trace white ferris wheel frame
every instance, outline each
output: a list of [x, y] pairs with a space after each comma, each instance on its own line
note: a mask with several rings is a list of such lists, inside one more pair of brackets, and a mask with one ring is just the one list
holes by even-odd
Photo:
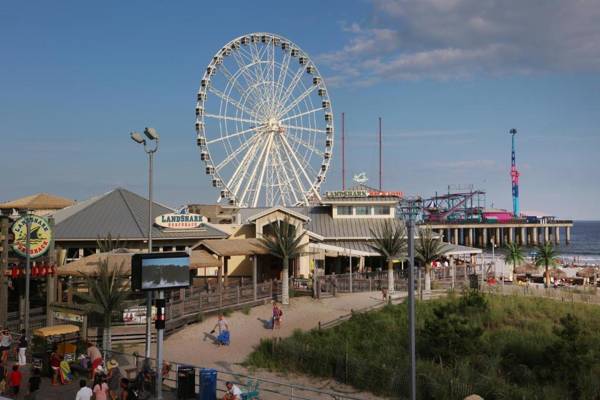
[[[220, 189], [219, 202], [223, 200], [241, 207], [307, 205], [314, 200], [320, 200], [319, 189], [329, 168], [334, 144], [334, 125], [332, 108], [325, 83], [316, 66], [301, 48], [286, 38], [270, 33], [251, 33], [232, 40], [217, 52], [206, 69], [198, 93], [196, 107], [196, 138], [206, 173], [212, 177], [213, 186]], [[206, 107], [208, 98], [219, 99], [219, 107]], [[217, 74], [227, 85], [218, 89], [214, 83]], [[218, 125], [218, 129], [207, 128], [208, 121], [211, 125]], [[226, 66], [226, 60], [232, 60], [236, 64]], [[290, 66], [294, 58], [299, 67]], [[307, 75], [311, 84], [304, 82]], [[282, 55], [278, 61], [276, 51]], [[320, 100], [314, 105], [313, 98]]]

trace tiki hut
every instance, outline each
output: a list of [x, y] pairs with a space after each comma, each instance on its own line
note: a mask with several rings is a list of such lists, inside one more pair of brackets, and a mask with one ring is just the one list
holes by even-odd
[[596, 268], [590, 267], [584, 267], [575, 274], [579, 277], [586, 278], [591, 278], [597, 275], [598, 275], [598, 271]]
[[[79, 276], [83, 274], [89, 274], [94, 275], [98, 273], [99, 267], [101, 260], [107, 260], [110, 272], [120, 268], [124, 276], [129, 276], [131, 273], [131, 258], [134, 253], [130, 252], [125, 249], [118, 249], [111, 252], [93, 254], [59, 267], [57, 271], [58, 275], [63, 276]], [[195, 250], [191, 252], [190, 261], [190, 269], [195, 269], [209, 267], [218, 267], [221, 265], [218, 259], [212, 256], [204, 250]]]
[[563, 279], [567, 278], [568, 276], [566, 272], [559, 268], [552, 268], [549, 270], [550, 278], [551, 276], [554, 280]]
[[515, 273], [519, 275], [529, 275], [538, 274], [539, 272], [539, 267], [538, 267], [533, 264], [529, 263], [526, 263], [519, 266], [515, 269]]

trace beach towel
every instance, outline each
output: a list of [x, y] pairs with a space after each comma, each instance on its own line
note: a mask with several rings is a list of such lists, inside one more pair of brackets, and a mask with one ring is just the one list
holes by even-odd
[[59, 371], [60, 381], [63, 384], [70, 382], [73, 378], [69, 363], [64, 360], [60, 362], [60, 367]]
[[217, 337], [217, 342], [222, 345], [229, 345], [230, 343], [230, 335], [229, 331], [223, 330]]

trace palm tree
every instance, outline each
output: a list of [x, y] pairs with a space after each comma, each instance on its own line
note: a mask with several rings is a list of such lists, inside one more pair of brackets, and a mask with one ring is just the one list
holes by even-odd
[[508, 253], [505, 256], [505, 262], [513, 265], [513, 272], [512, 270], [513, 277], [516, 273], [517, 265], [520, 265], [524, 260], [524, 258], [521, 247], [515, 243], [508, 243], [507, 248]]
[[272, 233], [268, 234], [260, 240], [265, 248], [266, 247], [273, 256], [282, 259], [283, 263], [282, 278], [282, 304], [289, 305], [289, 260], [294, 259], [301, 255], [303, 246], [301, 244], [302, 236], [297, 234], [297, 229], [295, 225], [287, 219], [277, 221], [271, 224], [272, 229]]
[[119, 236], [113, 238], [111, 233], [109, 232], [106, 236], [102, 237], [98, 236], [96, 241], [97, 243], [97, 247], [100, 252], [109, 252], [125, 246], [121, 241]]
[[557, 259], [558, 255], [551, 242], [547, 242], [539, 245], [537, 249], [537, 254], [535, 262], [536, 266], [545, 266], [545, 286], [547, 289], [550, 285], [550, 279], [549, 266], [555, 266], [559, 263]]
[[82, 274], [86, 281], [88, 289], [88, 293], [78, 293], [75, 295], [84, 302], [89, 313], [101, 315], [103, 320], [103, 341], [102, 345], [104, 350], [111, 350], [111, 320], [113, 315], [123, 310], [124, 306], [124, 301], [129, 292], [127, 282], [122, 275], [123, 264], [118, 268], [116, 268], [111, 271], [109, 267], [108, 259], [102, 259], [99, 263], [98, 274]]
[[425, 267], [425, 292], [431, 292], [431, 274], [432, 262], [444, 255], [444, 246], [441, 239], [433, 234], [432, 229], [428, 227], [423, 229], [422, 229], [417, 241], [415, 250], [416, 252], [416, 257]]
[[402, 224], [395, 224], [388, 220], [385, 220], [384, 224], [375, 230], [370, 229], [371, 236], [373, 237], [373, 242], [367, 245], [382, 256], [387, 263], [388, 269], [388, 295], [394, 292], [395, 287], [394, 285], [393, 264], [395, 259], [406, 257], [407, 247], [407, 239], [405, 226]]

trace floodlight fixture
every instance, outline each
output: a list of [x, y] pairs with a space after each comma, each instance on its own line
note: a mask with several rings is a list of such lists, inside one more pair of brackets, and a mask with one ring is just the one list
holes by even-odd
[[131, 132], [130, 135], [131, 139], [136, 142], [140, 144], [145, 144], [145, 140], [139, 132]]
[[147, 127], [144, 129], [144, 133], [148, 139], [153, 140], [157, 140], [159, 139], [159, 135], [155, 128]]

